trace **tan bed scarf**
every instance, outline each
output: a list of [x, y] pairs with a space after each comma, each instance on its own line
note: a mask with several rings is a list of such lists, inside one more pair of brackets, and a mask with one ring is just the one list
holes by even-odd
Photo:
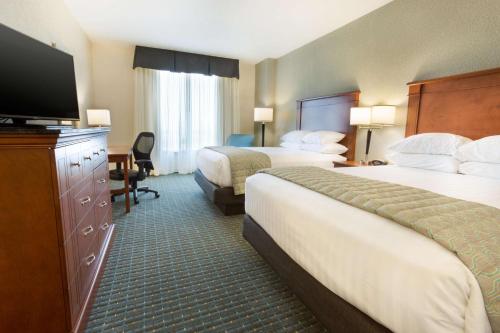
[[268, 155], [256, 151], [229, 146], [220, 146], [216, 147], [207, 147], [207, 148], [220, 153], [228, 157], [230, 164], [232, 185], [233, 185], [235, 195], [245, 194], [245, 184], [246, 178], [254, 174], [259, 170], [271, 167], [271, 161]]
[[275, 176], [302, 186], [347, 204], [391, 220], [399, 224], [412, 229], [437, 242], [458, 256], [475, 276], [480, 285], [491, 326], [494, 332], [500, 332], [500, 209], [493, 207], [448, 197], [424, 190], [401, 185], [358, 177], [330, 171], [316, 167], [287, 167], [263, 170], [259, 172]]

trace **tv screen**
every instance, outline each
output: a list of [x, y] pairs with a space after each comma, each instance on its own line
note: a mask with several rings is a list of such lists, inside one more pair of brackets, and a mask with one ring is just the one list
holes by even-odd
[[38, 119], [79, 120], [79, 114], [73, 57], [63, 52], [0, 24], [0, 117]]

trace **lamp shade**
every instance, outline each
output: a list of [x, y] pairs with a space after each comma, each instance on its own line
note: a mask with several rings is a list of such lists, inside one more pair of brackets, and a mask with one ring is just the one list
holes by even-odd
[[255, 108], [254, 111], [254, 121], [257, 122], [272, 122], [273, 120], [273, 109], [271, 108]]
[[111, 124], [110, 115], [110, 111], [106, 109], [88, 109], [87, 112], [88, 125], [91, 126], [110, 126]]
[[394, 106], [373, 106], [371, 112], [371, 123], [373, 124], [386, 126], [390, 126], [395, 124], [396, 107]]
[[371, 123], [371, 108], [369, 107], [351, 107], [350, 112], [350, 124], [353, 125], [370, 125]]

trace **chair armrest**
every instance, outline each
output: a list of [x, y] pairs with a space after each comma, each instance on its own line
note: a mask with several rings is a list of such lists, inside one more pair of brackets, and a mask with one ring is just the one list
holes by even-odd
[[135, 160], [137, 161], [133, 162], [139, 166], [143, 165], [149, 162], [150, 163], [152, 163], [152, 160], [146, 159], [141, 159], [139, 160]]
[[135, 164], [138, 165], [140, 174], [144, 174], [148, 177], [149, 177], [152, 166], [152, 160], [146, 159], [135, 160]]

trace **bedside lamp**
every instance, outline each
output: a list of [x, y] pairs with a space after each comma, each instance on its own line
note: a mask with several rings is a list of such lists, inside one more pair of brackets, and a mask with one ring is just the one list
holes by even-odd
[[395, 125], [395, 116], [396, 106], [383, 106], [361, 107], [352, 107], [350, 114], [350, 124], [359, 128], [364, 128], [368, 129], [365, 153], [365, 158], [364, 162], [367, 163], [371, 140], [372, 131], [375, 129], [379, 129], [383, 127]]
[[110, 126], [111, 124], [110, 115], [110, 111], [106, 109], [88, 109], [87, 112], [88, 125], [93, 127], [97, 127]]
[[264, 147], [265, 126], [266, 121], [267, 122], [272, 122], [273, 120], [273, 109], [271, 108], [255, 108], [254, 111], [254, 122], [261, 122], [262, 140], [262, 147]]

